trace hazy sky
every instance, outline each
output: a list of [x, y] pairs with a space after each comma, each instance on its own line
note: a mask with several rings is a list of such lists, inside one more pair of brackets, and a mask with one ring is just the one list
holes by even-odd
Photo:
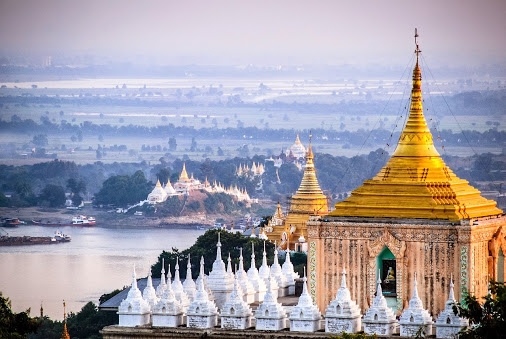
[[40, 53], [86, 53], [110, 56], [152, 56], [157, 60], [182, 63], [191, 62], [222, 64], [255, 63], [272, 64], [324, 63], [339, 64], [345, 62], [357, 63], [378, 61], [382, 63], [407, 62], [414, 48], [413, 37], [415, 26], [419, 31], [421, 48], [426, 59], [441, 62], [464, 64], [486, 63], [506, 60], [506, 0], [421, 0], [417, 1], [383, 0], [318, 1], [284, 0], [162, 0], [158, 1], [98, 0], [0, 0], [0, 55], [16, 51]]

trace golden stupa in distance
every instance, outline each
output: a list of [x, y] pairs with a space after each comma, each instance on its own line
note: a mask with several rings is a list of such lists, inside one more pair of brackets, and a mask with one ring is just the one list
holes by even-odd
[[354, 190], [346, 200], [337, 203], [329, 216], [340, 217], [413, 218], [418, 219], [442, 219], [450, 221], [455, 221], [486, 216], [501, 215], [503, 211], [496, 207], [496, 202], [482, 197], [480, 191], [469, 185], [468, 181], [458, 178], [444, 162], [434, 145], [432, 135], [428, 127], [423, 113], [421, 83], [422, 76], [418, 58], [421, 51], [416, 41], [416, 62], [413, 72], [410, 111], [406, 124], [402, 132], [397, 146], [392, 156], [387, 163], [374, 178], [365, 181], [362, 186]]

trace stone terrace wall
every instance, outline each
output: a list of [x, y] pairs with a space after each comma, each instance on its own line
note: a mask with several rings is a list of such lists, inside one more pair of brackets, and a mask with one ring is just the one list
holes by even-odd
[[[104, 328], [101, 332], [103, 339], [146, 339], [169, 338], [181, 338], [190, 339], [197, 338], [249, 339], [293, 339], [316, 338], [328, 338], [336, 334], [321, 332], [308, 333], [304, 332], [291, 332], [287, 330], [277, 332], [269, 331], [245, 330], [224, 330], [219, 328], [207, 329], [196, 329], [183, 327], [173, 328], [153, 328], [149, 326], [130, 328], [113, 325]], [[385, 336], [378, 336], [377, 339], [391, 339], [395, 338], [399, 339], [399, 335], [391, 337]]]

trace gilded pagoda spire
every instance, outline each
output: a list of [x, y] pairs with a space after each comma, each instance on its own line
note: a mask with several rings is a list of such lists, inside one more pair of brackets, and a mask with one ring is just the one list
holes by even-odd
[[183, 163], [183, 167], [181, 172], [179, 180], [181, 181], [185, 180], [189, 180], [189, 178], [186, 170], [185, 163]]
[[294, 212], [310, 214], [319, 214], [323, 212], [327, 212], [327, 199], [320, 187], [317, 178], [314, 163], [314, 155], [312, 150], [311, 137], [310, 135], [310, 140], [307, 152], [306, 153], [306, 163], [302, 180], [298, 189], [291, 199], [291, 204], [289, 214]]
[[422, 81], [422, 74], [419, 64], [419, 55], [421, 51], [418, 44], [418, 35], [415, 30], [416, 58], [416, 63], [413, 71], [410, 109], [409, 116], [400, 137], [396, 148], [392, 156], [387, 163], [373, 179], [364, 181], [363, 185], [353, 191], [349, 198], [336, 204], [329, 216], [344, 217], [362, 217], [440, 219], [452, 221], [487, 216], [501, 215], [503, 211], [495, 207], [497, 202], [483, 198], [478, 190], [473, 187], [465, 180], [458, 178], [444, 162], [434, 145], [432, 136], [423, 112], [421, 87]]
[[[294, 250], [297, 241], [306, 230], [306, 223], [309, 219], [309, 215], [324, 215], [328, 214], [328, 207], [327, 198], [321, 189], [318, 182], [314, 164], [314, 155], [312, 149], [312, 138], [310, 134], [310, 141], [306, 153], [306, 163], [302, 179], [299, 187], [295, 194], [291, 197], [289, 209], [283, 222], [273, 226], [273, 229], [269, 237], [271, 239], [279, 240], [279, 248]], [[277, 214], [281, 214], [281, 207], [278, 203], [277, 213], [274, 217], [275, 219]]]

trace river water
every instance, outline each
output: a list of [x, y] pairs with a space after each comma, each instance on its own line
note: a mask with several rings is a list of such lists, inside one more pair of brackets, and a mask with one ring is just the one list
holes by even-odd
[[71, 242], [58, 244], [4, 247], [0, 247], [0, 291], [12, 301], [13, 312], [21, 312], [31, 307], [31, 316], [39, 316], [42, 302], [45, 315], [53, 319], [63, 320], [63, 310], [62, 301], [66, 300], [67, 312], [78, 312], [89, 300], [98, 304], [98, 299], [101, 295], [130, 284], [133, 265], [135, 265], [138, 278], [147, 276], [150, 266], [154, 264], [162, 250], [170, 250], [175, 247], [181, 250], [188, 248], [194, 243], [198, 236], [203, 234], [204, 230], [190, 229], [160, 228], [126, 229], [96, 227], [65, 227], [29, 226], [23, 226], [3, 229], [12, 236], [26, 235], [35, 236], [52, 236], [57, 229], [73, 237]]

